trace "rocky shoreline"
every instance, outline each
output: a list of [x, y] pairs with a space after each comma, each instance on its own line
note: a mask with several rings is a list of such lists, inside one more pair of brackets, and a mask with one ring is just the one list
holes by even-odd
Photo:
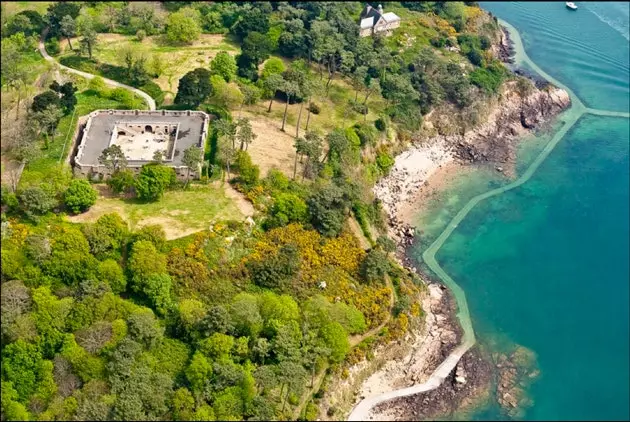
[[[396, 157], [395, 163], [389, 175], [376, 184], [374, 192], [388, 214], [389, 234], [398, 244], [397, 257], [404, 266], [417, 273], [413, 260], [407, 254], [414, 242], [415, 230], [409, 220], [401, 217], [403, 207], [417, 207], [418, 192], [428, 185], [431, 175], [442, 166], [453, 162], [463, 165], [479, 164], [490, 165], [507, 177], [515, 177], [516, 147], [519, 140], [527, 131], [539, 128], [572, 104], [568, 93], [522, 70], [512, 69], [516, 74], [527, 77], [534, 85], [527, 94], [513, 82], [507, 84], [498, 106], [491, 112], [487, 122], [461, 135], [438, 135]], [[536, 370], [524, 376], [510, 355], [493, 356], [498, 362], [494, 362], [481, 356], [477, 346], [467, 352], [443, 384], [435, 390], [383, 403], [371, 410], [369, 420], [416, 420], [439, 417], [479, 404], [490, 397], [490, 387], [496, 367], [496, 399], [510, 416], [516, 416], [519, 409], [530, 404], [525, 397], [522, 378], [533, 379], [537, 376]], [[366, 396], [423, 382], [460, 342], [461, 328], [455, 316], [455, 305], [449, 291], [438, 283], [428, 283], [434, 300], [439, 295], [438, 307], [424, 305], [427, 321], [424, 331], [416, 334], [416, 338], [426, 337], [419, 347], [415, 341], [406, 357], [385, 365], [363, 383], [357, 402]], [[497, 55], [505, 62], [512, 65], [514, 52], [508, 31], [503, 28]], [[375, 390], [369, 382], [374, 377], [383, 384]], [[402, 378], [396, 382], [390, 379], [397, 376]], [[427, 343], [440, 346], [431, 348]], [[422, 279], [431, 280], [424, 274]], [[387, 377], [391, 381], [382, 383]], [[443, 290], [436, 296], [437, 289]]]
[[462, 412], [478, 406], [490, 398], [490, 390], [492, 379], [492, 364], [480, 354], [479, 349], [475, 346], [461, 357], [460, 361], [450, 374], [439, 387], [433, 390], [411, 396], [394, 399], [376, 406], [374, 412], [379, 414], [385, 420], [398, 420], [417, 421], [451, 416], [456, 412]]
[[404, 207], [416, 207], [418, 201], [424, 199], [417, 195], [429, 182], [431, 175], [442, 166], [453, 162], [463, 165], [480, 164], [493, 166], [496, 171], [502, 173], [507, 177], [515, 177], [516, 149], [521, 137], [528, 131], [539, 128], [548, 122], [560, 112], [570, 106], [571, 102], [568, 93], [561, 89], [550, 86], [540, 89], [529, 87], [533, 91], [527, 95], [518, 92], [517, 82], [509, 82], [505, 88], [500, 105], [491, 112], [486, 123], [480, 125], [462, 135], [438, 135], [428, 140], [421, 145], [415, 145], [395, 159], [395, 163], [389, 175], [381, 179], [374, 187], [375, 196], [380, 200], [389, 217], [389, 233], [403, 249], [410, 245], [415, 232], [408, 218], [404, 218]]
[[[331, 387], [321, 403], [319, 416], [320, 420], [331, 420], [326, 409], [342, 407], [348, 412], [362, 400], [367, 397], [425, 382], [435, 370], [460, 343], [463, 332], [455, 316], [456, 310], [456, 303], [449, 290], [439, 283], [429, 283], [427, 292], [422, 299], [422, 307], [425, 312], [424, 326], [407, 334], [405, 338], [392, 344], [384, 344], [375, 348], [371, 361], [362, 361], [349, 369], [347, 378], [338, 382], [335, 386]], [[383, 414], [373, 409], [367, 417], [366, 420], [382, 420]]]
[[[486, 122], [461, 135], [437, 135], [418, 145], [414, 145], [398, 156], [390, 173], [376, 184], [373, 191], [382, 204], [388, 215], [390, 228], [389, 233], [400, 246], [400, 252], [411, 245], [415, 231], [402, 208], [417, 205], [418, 195], [429, 183], [429, 179], [434, 172], [445, 165], [453, 162], [461, 165], [480, 164], [490, 165], [508, 177], [515, 176], [516, 148], [523, 134], [534, 129], [538, 129], [572, 104], [568, 92], [553, 86], [539, 76], [514, 66], [514, 52], [513, 43], [506, 28], [501, 27], [501, 39], [497, 46], [495, 53], [515, 74], [527, 78], [533, 85], [528, 93], [524, 92], [525, 88], [514, 82], [507, 83], [500, 97], [500, 103], [490, 114]], [[427, 115], [425, 125], [429, 127], [433, 126]]]
[[521, 68], [514, 67], [515, 62], [514, 58], [515, 54], [514, 43], [511, 39], [509, 32], [504, 26], [500, 26], [501, 30], [501, 37], [496, 49], [495, 48], [495, 53], [499, 59], [509, 67], [516, 74], [530, 79], [538, 89], [541, 89], [548, 85], [548, 82], [543, 78], [538, 75]]

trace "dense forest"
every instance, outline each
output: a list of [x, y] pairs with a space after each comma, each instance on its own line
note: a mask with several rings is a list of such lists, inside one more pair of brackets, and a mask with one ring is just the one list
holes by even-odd
[[[498, 26], [472, 2], [389, 2], [412, 24], [403, 35], [358, 37], [358, 20], [363, 4], [355, 2], [56, 2], [42, 14], [33, 9], [2, 16], [2, 88], [12, 94], [12, 104], [3, 104], [3, 119], [19, 119], [20, 102], [25, 102], [29, 122], [8, 140], [6, 154], [27, 167], [21, 180], [2, 185], [2, 420], [315, 420], [325, 385], [315, 381], [320, 377], [347, 376], [347, 367], [370, 356], [376, 344], [394, 341], [423, 322], [419, 299], [424, 283], [392, 259], [397, 245], [386, 236], [386, 217], [371, 192], [372, 184], [391, 169], [394, 155], [421, 129], [424, 116], [439, 108], [472, 114], [479, 101], [496, 96], [508, 73], [490, 52]], [[166, 191], [183, 190], [194, 196], [195, 184], [226, 180], [250, 200], [258, 212], [254, 222], [216, 221], [208, 230], [168, 241], [162, 226], [150, 224], [134, 230], [114, 212], [87, 223], [70, 223], [64, 216], [85, 212], [98, 201], [94, 181], [73, 179], [68, 167], [49, 157], [64, 121], [70, 129], [77, 110], [84, 114], [91, 100], [103, 108], [141, 108], [142, 101], [123, 88], [110, 89], [101, 78], [48, 84], [36, 96], [31, 89], [38, 37], [47, 28], [46, 50], [56, 57], [67, 42], [72, 53], [60, 56], [60, 63], [139, 88], [165, 109], [199, 109], [215, 115], [205, 150], [187, 149], [184, 161], [189, 168], [204, 167], [201, 181], [178, 181], [159, 155], [134, 176], [119, 148], [106, 148], [99, 159], [115, 174], [106, 182], [114, 195], [141, 202], [159, 202]], [[220, 50], [207, 66], [195, 68], [179, 78], [171, 100], [156, 82], [167, 64], [163, 60], [130, 50], [120, 51], [121, 64], [106, 63], [95, 56], [105, 34], [118, 34], [139, 41], [154, 36], [167, 48], [186, 48], [205, 34], [220, 34], [239, 49], [236, 55]], [[281, 132], [295, 127], [295, 160], [289, 173], [273, 169], [263, 175], [247, 149], [260, 138], [242, 112], [262, 101], [267, 109], [280, 108]], [[347, 110], [342, 124], [325, 120], [325, 99]], [[289, 105], [300, 105], [296, 124], [287, 118]], [[350, 230], [349, 219], [358, 222], [359, 234]], [[334, 96], [340, 86], [347, 91], [345, 97]]]

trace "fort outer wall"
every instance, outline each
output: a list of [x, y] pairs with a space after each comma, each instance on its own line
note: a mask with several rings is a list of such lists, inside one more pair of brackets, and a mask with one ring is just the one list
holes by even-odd
[[[85, 158], [85, 152], [87, 143], [89, 139], [90, 130], [95, 118], [101, 116], [110, 116], [114, 115], [123, 119], [127, 118], [130, 121], [138, 120], [144, 122], [143, 118], [152, 117], [150, 118], [168, 117], [171, 119], [181, 116], [183, 118], [194, 116], [198, 116], [202, 118], [202, 126], [200, 136], [195, 140], [194, 144], [204, 150], [209, 126], [210, 116], [204, 112], [200, 111], [179, 111], [157, 110], [153, 111], [135, 110], [96, 110], [81, 119], [88, 118], [83, 127], [79, 126], [79, 141], [75, 151], [72, 155], [73, 159], [71, 160], [75, 176], [89, 178], [97, 180], [103, 180], [111, 175], [112, 171], [105, 166], [99, 163], [89, 162]], [[189, 169], [184, 165], [171, 165], [164, 163], [175, 170], [176, 175], [179, 180], [184, 180], [188, 177], [199, 178], [199, 173], [198, 169]], [[127, 168], [135, 174], [139, 173], [143, 165], [147, 164], [151, 161], [128, 161]]]

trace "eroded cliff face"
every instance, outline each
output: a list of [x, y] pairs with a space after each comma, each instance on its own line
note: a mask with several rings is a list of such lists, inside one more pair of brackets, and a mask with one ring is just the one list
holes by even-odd
[[449, 136], [449, 143], [454, 146], [453, 151], [455, 157], [465, 162], [473, 163], [478, 162], [488, 162], [496, 165], [498, 169], [503, 168], [509, 174], [513, 175], [513, 168], [516, 161], [516, 141], [528, 130], [537, 128], [565, 109], [569, 107], [571, 103], [568, 93], [561, 89], [550, 86], [540, 89], [535, 89], [527, 96], [520, 95], [517, 91], [516, 82], [511, 82], [506, 85], [506, 89], [498, 106], [490, 115], [487, 122], [461, 136]]

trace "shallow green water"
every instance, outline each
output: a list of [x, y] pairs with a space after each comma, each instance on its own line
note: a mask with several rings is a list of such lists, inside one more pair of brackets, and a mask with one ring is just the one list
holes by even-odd
[[[479, 203], [458, 226], [436, 255], [441, 266], [465, 291], [478, 341], [488, 345], [521, 344], [537, 353], [541, 376], [529, 391], [534, 404], [525, 414], [525, 419], [629, 419], [629, 276], [629, 153], [630, 135], [628, 119], [585, 115], [569, 131], [529, 181], [517, 188]], [[628, 28], [628, 4], [578, 3], [578, 12], [567, 11], [562, 3], [485, 3], [481, 5], [516, 27], [521, 34], [528, 55], [538, 66], [573, 90], [587, 107], [627, 112], [630, 107]], [[479, 193], [505, 183], [490, 171], [481, 171], [474, 178], [464, 177], [418, 219], [423, 231], [420, 250], [433, 240], [467, 200]], [[544, 137], [522, 150], [520, 168], [524, 170], [545, 141]], [[494, 406], [475, 416], [481, 419], [498, 419], [503, 416]]]

